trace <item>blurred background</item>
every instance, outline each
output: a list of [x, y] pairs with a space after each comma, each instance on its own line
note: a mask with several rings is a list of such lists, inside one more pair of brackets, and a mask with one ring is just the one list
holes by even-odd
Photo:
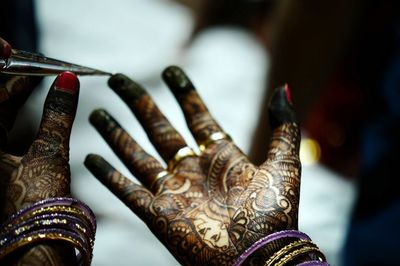
[[[292, 90], [295, 107], [302, 129], [301, 159], [303, 166], [299, 222], [300, 229], [310, 235], [323, 251], [332, 265], [400, 265], [396, 240], [400, 235], [400, 191], [398, 183], [400, 120], [400, 26], [398, 1], [342, 0], [331, 2], [312, 0], [138, 0], [100, 1], [2, 0], [0, 35], [15, 48], [40, 52], [48, 56], [108, 71], [125, 73], [146, 87], [164, 113], [193, 148], [195, 144], [187, 129], [181, 111], [160, 77], [161, 71], [170, 64], [179, 65], [185, 69], [214, 116], [240, 147], [257, 164], [265, 159], [269, 136], [267, 110], [270, 95], [274, 87], [288, 83]], [[179, 265], [138, 218], [92, 176], [82, 164], [87, 153], [99, 153], [128, 177], [134, 178], [89, 124], [88, 117], [91, 111], [100, 107], [107, 109], [146, 150], [157, 156], [138, 123], [125, 105], [107, 86], [106, 78], [82, 77], [79, 107], [71, 138], [72, 195], [88, 203], [96, 213], [98, 224], [93, 265]], [[53, 78], [46, 78], [21, 110], [8, 148], [23, 153], [31, 142], [38, 127], [44, 100]]]

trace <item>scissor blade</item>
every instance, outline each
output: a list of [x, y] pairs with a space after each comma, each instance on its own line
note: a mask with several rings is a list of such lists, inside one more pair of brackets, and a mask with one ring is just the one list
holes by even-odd
[[62, 72], [67, 71], [73, 72], [78, 75], [112, 75], [111, 73], [67, 62], [43, 56], [39, 54], [36, 54], [14, 49], [13, 49], [11, 57], [2, 61], [6, 62], [0, 62], [1, 69], [0, 67], [0, 72], [9, 74], [20, 75], [45, 76], [46, 75], [56, 75]]

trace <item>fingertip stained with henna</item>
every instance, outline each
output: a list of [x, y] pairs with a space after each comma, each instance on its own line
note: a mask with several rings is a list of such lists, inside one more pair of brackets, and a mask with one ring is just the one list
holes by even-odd
[[125, 75], [121, 74], [118, 73], [110, 77], [108, 81], [109, 86], [124, 100], [127, 101], [134, 101], [138, 99], [142, 96], [147, 94], [145, 90], [138, 84]]
[[92, 125], [97, 129], [99, 130], [99, 131], [102, 135], [111, 133], [115, 128], [119, 126], [119, 124], [113, 119], [110, 116], [104, 109], [95, 109], [90, 115], [89, 120]]
[[183, 70], [176, 66], [171, 66], [167, 68], [163, 72], [162, 76], [164, 80], [173, 91], [174, 92], [180, 93], [184, 93], [194, 89], [194, 87], [192, 83]]

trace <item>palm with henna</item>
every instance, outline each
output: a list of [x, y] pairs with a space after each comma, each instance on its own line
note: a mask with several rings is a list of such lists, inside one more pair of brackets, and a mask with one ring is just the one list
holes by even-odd
[[[76, 111], [79, 87], [79, 81], [74, 74], [67, 72], [59, 75], [51, 87], [45, 102], [41, 124], [36, 138], [25, 155], [17, 156], [7, 153], [3, 149], [7, 141], [6, 138], [18, 111], [33, 89], [37, 82], [37, 78], [33, 79], [25, 76], [11, 77], [0, 89], [0, 121], [2, 150], [0, 152], [1, 195], [0, 206], [1, 222], [20, 209], [47, 198], [66, 196], [70, 195], [69, 142], [69, 137]], [[76, 265], [75, 250], [67, 245], [55, 242], [50, 243], [42, 242], [42, 243], [20, 249], [0, 262], [5, 265]]]
[[[148, 137], [168, 166], [166, 171], [162, 163], [144, 151], [105, 110], [96, 110], [91, 114], [90, 121], [132, 173], [143, 185], [137, 184], [124, 176], [98, 155], [88, 155], [84, 163], [92, 173], [146, 223], [149, 228], [170, 251], [181, 264], [188, 265], [231, 265], [245, 249], [261, 238], [274, 232], [287, 229], [297, 229], [300, 182], [300, 162], [298, 156], [300, 133], [294, 117], [288, 87], [277, 88], [270, 107], [271, 125], [274, 131], [266, 162], [259, 166], [253, 165], [243, 153], [228, 137], [224, 137], [222, 129], [212, 117], [188, 78], [180, 68], [170, 67], [163, 72], [163, 77], [175, 96], [183, 111], [188, 125], [196, 141], [202, 149], [200, 154], [189, 153], [177, 160], [176, 154], [188, 149], [186, 143], [179, 133], [175, 130], [142, 87], [121, 74], [115, 75], [109, 79], [109, 85], [129, 106], [147, 133]], [[281, 247], [278, 243], [254, 254], [246, 263], [259, 266], [274, 252]], [[210, 141], [213, 136], [223, 136]]]

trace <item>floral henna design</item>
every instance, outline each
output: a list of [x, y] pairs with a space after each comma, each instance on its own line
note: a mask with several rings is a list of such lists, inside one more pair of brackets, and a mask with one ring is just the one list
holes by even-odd
[[164, 71], [162, 75], [164, 80], [168, 85], [179, 103], [184, 113], [188, 126], [197, 142], [200, 143], [204, 142], [212, 133], [222, 131], [221, 127], [216, 122], [211, 115], [196, 91], [193, 84], [186, 75], [179, 67], [171, 66]]
[[125, 164], [130, 171], [145, 185], [149, 188], [152, 184], [155, 176], [162, 171], [164, 167], [158, 161], [143, 150], [129, 135], [107, 111], [100, 109], [93, 112], [90, 117], [91, 124], [101, 133], [103, 137]]
[[[268, 153], [268, 160], [260, 166], [256, 166], [249, 162], [241, 150], [228, 140], [220, 140], [210, 144], [198, 157], [185, 157], [171, 173], [158, 181], [156, 189], [151, 190], [147, 183], [143, 182], [143, 186], [137, 184], [125, 177], [98, 155], [88, 155], [84, 163], [92, 173], [146, 223], [152, 231], [183, 265], [231, 265], [242, 252], [259, 239], [276, 231], [287, 229], [297, 229], [300, 177], [300, 163], [298, 155], [300, 136], [291, 105], [286, 94], [287, 89], [283, 87], [277, 89], [271, 103], [270, 112], [274, 133]], [[183, 110], [188, 124], [198, 143], [203, 143], [211, 133], [222, 131], [211, 116], [192, 85], [182, 70], [176, 67], [169, 67], [163, 74], [164, 78], [176, 97]], [[95, 124], [96, 128], [127, 165], [129, 155], [135, 161], [135, 150], [142, 152], [140, 147], [125, 152], [121, 140], [112, 136], [118, 135], [121, 129], [117, 128], [106, 133], [107, 126], [99, 126]], [[258, 265], [286, 243], [281, 242], [257, 252], [246, 264]], [[139, 170], [144, 164], [130, 164], [132, 173], [148, 174], [147, 179], [155, 178], [154, 173]], [[125, 85], [131, 82], [125, 77]]]
[[[77, 106], [79, 87], [79, 81], [74, 74], [66, 72], [60, 74], [52, 86], [46, 99], [41, 123], [37, 137], [26, 154], [22, 157], [18, 157], [2, 152], [0, 167], [1, 171], [6, 173], [2, 181], [5, 185], [5, 198], [2, 202], [2, 216], [3, 220], [20, 209], [47, 198], [70, 195], [69, 142], [70, 134]], [[20, 250], [5, 259], [7, 265], [24, 265], [29, 262], [29, 265], [76, 265], [75, 250], [67, 245], [53, 242], [50, 244], [44, 243]]]
[[150, 140], [157, 149], [162, 158], [167, 161], [171, 159], [179, 149], [185, 147], [186, 143], [178, 132], [174, 129], [170, 123], [154, 103], [152, 99], [142, 87], [122, 74], [113, 75], [109, 80], [109, 85], [121, 98], [130, 108], [145, 130]]

